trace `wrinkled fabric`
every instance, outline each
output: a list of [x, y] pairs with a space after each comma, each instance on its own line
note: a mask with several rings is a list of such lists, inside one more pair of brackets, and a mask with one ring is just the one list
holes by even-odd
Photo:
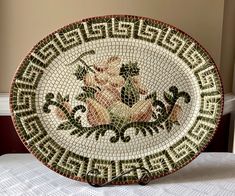
[[183, 168], [172, 174], [153, 181], [144, 187], [137, 184], [133, 185], [117, 186], [110, 186], [99, 188], [92, 187], [88, 184], [69, 179], [54, 172], [46, 167], [30, 154], [7, 154], [0, 157], [0, 195], [9, 195], [36, 196], [40, 195], [57, 196], [65, 196], [69, 195], [74, 196], [130, 196], [162, 196], [200, 196], [202, 195], [235, 196], [235, 154], [229, 153], [202, 153], [199, 157]]

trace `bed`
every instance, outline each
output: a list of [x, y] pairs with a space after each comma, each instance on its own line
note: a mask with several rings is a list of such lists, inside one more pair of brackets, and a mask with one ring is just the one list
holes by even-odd
[[92, 187], [88, 184], [72, 180], [62, 176], [50, 170], [37, 160], [33, 155], [26, 153], [20, 154], [7, 154], [0, 156], [0, 195], [20, 195], [24, 196], [53, 195], [58, 196], [67, 195], [90, 196], [114, 196], [118, 195], [145, 196], [158, 196], [162, 195], [167, 196], [178, 195], [182, 196], [185, 195], [189, 196], [209, 195], [230, 196], [235, 195], [235, 154], [229, 153], [202, 153], [199, 157], [182, 169], [168, 176], [155, 180], [144, 186], [137, 185], [119, 186], [110, 186], [99, 188]]

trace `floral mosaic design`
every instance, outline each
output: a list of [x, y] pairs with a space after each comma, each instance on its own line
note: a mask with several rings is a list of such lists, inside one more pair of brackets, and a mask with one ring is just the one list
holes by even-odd
[[[69, 102], [69, 94], [64, 97], [59, 93], [56, 96], [52, 93], [48, 93], [45, 98], [46, 102], [43, 107], [43, 112], [48, 113], [52, 112], [49, 106], [53, 105], [57, 108], [54, 111], [55, 115], [62, 121], [57, 128], [57, 130], [71, 130], [70, 135], [83, 136], [88, 137], [95, 134], [96, 140], [105, 135], [106, 131], [111, 130], [115, 133], [110, 139], [110, 142], [114, 143], [120, 140], [124, 142], [130, 141], [131, 137], [125, 134], [126, 130], [133, 128], [135, 129], [135, 135], [142, 133], [144, 137], [148, 134], [152, 135], [159, 132], [159, 129], [165, 129], [169, 132], [172, 130], [174, 125], [180, 125], [179, 119], [183, 111], [181, 106], [177, 103], [178, 99], [183, 98], [186, 104], [190, 102], [190, 96], [187, 92], [181, 91], [175, 86], [171, 86], [168, 91], [164, 91], [164, 101], [158, 100], [155, 92], [149, 93], [147, 88], [141, 84], [140, 69], [137, 62], [130, 62], [122, 64], [119, 56], [113, 56], [103, 60], [93, 65], [89, 65], [81, 58], [87, 55], [94, 55], [96, 51], [92, 50], [82, 54], [68, 66], [76, 64], [77, 68], [74, 75], [78, 81], [83, 81], [84, 86], [81, 85], [82, 93], [78, 94], [76, 98], [79, 103], [76, 107], [72, 108]], [[89, 127], [84, 127], [81, 119], [81, 115], [75, 116], [78, 111], [85, 113], [87, 119], [90, 125]]]
[[[88, 180], [86, 174], [95, 169], [99, 170], [96, 181], [100, 184], [108, 181], [131, 168], [140, 168], [145, 167], [151, 174], [151, 179], [167, 175], [183, 167], [197, 156], [205, 147], [213, 137], [223, 111], [223, 89], [218, 70], [212, 58], [200, 44], [187, 34], [172, 26], [156, 20], [143, 17], [118, 15], [111, 15], [86, 19], [68, 25], [52, 33], [39, 42], [25, 58], [17, 70], [10, 90], [10, 106], [13, 120], [17, 133], [28, 150], [48, 167], [61, 175], [84, 182]], [[141, 169], [124, 175], [111, 183], [116, 184], [128, 184], [137, 182], [140, 176], [144, 174]], [[158, 76], [162, 86], [155, 86], [154, 75], [149, 82], [143, 81], [143, 74], [153, 74]], [[103, 60], [90, 65], [99, 55]], [[167, 75], [161, 76], [157, 71], [164, 70]], [[69, 77], [69, 83], [64, 83], [63, 77]], [[171, 86], [175, 72], [178, 77]], [[107, 46], [113, 50], [112, 54], [105, 49]], [[72, 56], [77, 59], [68, 65]], [[131, 62], [124, 59], [140, 59]], [[129, 45], [125, 52], [123, 45]], [[83, 52], [86, 47], [88, 52]], [[80, 138], [78, 143], [75, 138]]]

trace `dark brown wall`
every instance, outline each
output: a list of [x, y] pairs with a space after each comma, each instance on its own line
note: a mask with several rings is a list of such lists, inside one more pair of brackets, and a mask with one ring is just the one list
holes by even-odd
[[205, 151], [212, 152], [226, 152], [230, 151], [228, 149], [229, 133], [230, 115], [231, 114], [226, 114], [228, 115], [223, 116], [218, 129], [213, 139], [208, 146]]
[[[3, 116], [1, 117], [0, 118], [0, 155], [7, 153], [27, 153], [28, 151], [24, 146], [18, 136], [15, 130], [10, 116]], [[218, 131], [216, 133], [214, 138], [206, 149], [205, 151], [214, 152], [227, 152], [228, 150], [228, 140], [229, 120], [229, 115], [227, 115], [222, 118]]]
[[28, 152], [27, 150], [22, 143], [17, 134], [14, 127], [12, 122], [11, 117], [7, 116], [1, 116], [0, 119], [0, 155], [7, 153], [23, 153]]

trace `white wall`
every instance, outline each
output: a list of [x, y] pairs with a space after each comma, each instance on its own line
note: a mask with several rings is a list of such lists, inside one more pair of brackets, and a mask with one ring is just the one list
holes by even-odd
[[220, 61], [223, 16], [224, 0], [179, 0], [175, 1], [171, 0], [0, 0], [0, 41], [1, 45], [0, 50], [0, 92], [8, 92], [12, 78], [16, 68], [29, 51], [31, 47], [48, 34], [57, 29], [67, 24], [87, 17], [100, 15], [113, 14], [127, 14], [151, 17], [171, 24], [185, 31], [199, 41], [211, 54], [218, 65]]

